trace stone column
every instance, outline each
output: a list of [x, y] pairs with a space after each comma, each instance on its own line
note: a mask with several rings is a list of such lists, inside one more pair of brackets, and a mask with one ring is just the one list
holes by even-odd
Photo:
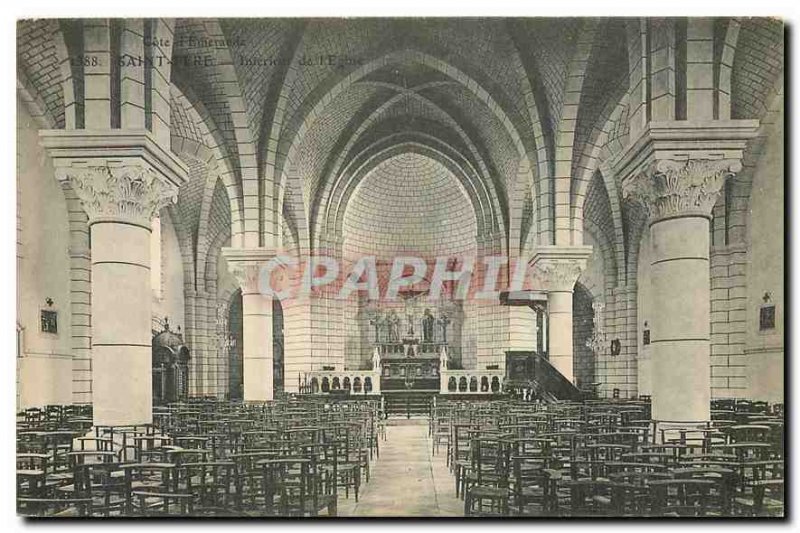
[[202, 289], [197, 291], [195, 302], [195, 318], [196, 334], [195, 341], [196, 355], [198, 359], [199, 391], [200, 395], [205, 396], [213, 395], [212, 389], [214, 384], [210, 371], [212, 352], [209, 345], [209, 329], [208, 300], [206, 292]]
[[92, 396], [94, 424], [108, 426], [145, 424], [152, 422], [151, 325], [150, 232], [152, 218], [166, 205], [177, 200], [178, 186], [185, 181], [187, 173], [185, 165], [157, 145], [149, 133], [81, 131], [41, 131], [42, 142], [53, 160], [57, 179], [70, 185], [86, 212], [91, 230], [91, 304]]
[[188, 284], [184, 283], [184, 339], [186, 343], [192, 350], [190, 359], [188, 365], [188, 393], [189, 397], [200, 396], [199, 385], [200, 381], [198, 378], [200, 361], [195, 347], [197, 343], [197, 336], [195, 301], [196, 293], [193, 283]]
[[574, 367], [572, 304], [572, 296], [574, 285], [584, 268], [592, 250], [591, 246], [562, 247], [558, 246], [539, 246], [531, 262], [536, 280], [547, 293], [549, 356], [550, 363], [569, 380], [574, 382]]
[[261, 248], [249, 249], [223, 248], [222, 252], [228, 263], [229, 269], [239, 282], [242, 290], [243, 320], [243, 379], [244, 383], [243, 398], [245, 402], [260, 402], [274, 400], [274, 373], [272, 297], [263, 295], [260, 290], [259, 283], [261, 268], [268, 260], [275, 256], [274, 251]]
[[647, 163], [638, 175], [626, 184], [626, 193], [644, 206], [649, 216], [649, 228], [653, 254], [651, 265], [651, 294], [655, 300], [652, 308], [651, 333], [652, 417], [657, 420], [686, 422], [710, 420], [710, 311], [709, 220], [725, 179], [739, 170], [741, 165], [738, 159], [692, 159], [684, 160], [662, 159]]
[[95, 425], [124, 425], [150, 423], [152, 419], [151, 342], [150, 239], [150, 220], [177, 191], [141, 167], [129, 166], [111, 170], [107, 167], [95, 167], [66, 174], [87, 210], [90, 218], [92, 258], [91, 262], [92, 296], [92, 384]]
[[758, 120], [718, 120], [697, 122], [698, 121], [652, 121], [611, 163], [615, 174], [620, 177], [623, 196], [641, 204], [647, 212], [653, 257], [650, 266], [652, 312], [648, 320], [651, 332], [650, 357], [652, 416], [655, 420], [685, 422], [709, 420], [710, 414], [710, 306], [709, 219], [725, 180], [739, 170], [747, 141], [755, 136], [758, 130]]

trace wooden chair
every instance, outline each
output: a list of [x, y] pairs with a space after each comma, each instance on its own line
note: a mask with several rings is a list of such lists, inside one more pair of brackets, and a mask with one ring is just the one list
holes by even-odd
[[714, 493], [718, 486], [714, 481], [703, 479], [672, 479], [653, 481], [649, 483], [650, 493], [650, 512], [652, 516], [691, 517], [707, 516], [720, 508], [719, 495]]
[[73, 456], [73, 484], [57, 489], [72, 498], [88, 498], [93, 500], [93, 514], [106, 517], [123, 515], [126, 498], [126, 491], [124, 473], [119, 462], [105, 462], [87, 463], [83, 461], [84, 455]]
[[235, 516], [234, 493], [235, 486], [236, 466], [233, 461], [220, 461], [216, 462], [185, 462], [178, 466], [177, 472], [179, 485], [179, 491], [192, 495], [192, 503], [194, 511], [197, 515], [210, 516]]
[[251, 511], [262, 508], [264, 504], [263, 481], [263, 467], [258, 464], [261, 460], [277, 458], [280, 453], [272, 448], [264, 450], [253, 450], [231, 455], [229, 459], [235, 463], [235, 509], [239, 512]]
[[158, 506], [166, 506], [166, 513], [176, 504], [181, 508], [189, 504], [185, 497], [179, 496], [171, 499], [170, 495], [178, 494], [178, 485], [177, 466], [171, 463], [133, 463], [123, 464], [120, 468], [124, 471], [125, 495], [124, 511], [126, 515], [150, 515], [151, 513], [160, 514]]
[[350, 424], [345, 423], [336, 428], [334, 441], [336, 445], [337, 461], [337, 486], [345, 488], [345, 497], [349, 498], [351, 487], [354, 493], [355, 501], [358, 502], [361, 482], [361, 474], [363, 459], [359, 446], [358, 438]]
[[269, 516], [280, 516], [284, 517], [297, 516], [315, 516], [317, 511], [314, 474], [310, 459], [288, 457], [276, 459], [267, 459], [258, 462], [264, 470], [263, 481], [263, 489], [265, 496], [265, 514]]
[[608, 516], [615, 516], [612, 497], [613, 482], [607, 480], [585, 479], [579, 480], [570, 480], [565, 483], [570, 492], [570, 516], [575, 517]]
[[41, 499], [47, 497], [47, 477], [50, 470], [49, 459], [49, 455], [45, 453], [18, 453], [16, 457], [16, 491], [19, 496], [31, 498], [37, 498]]
[[72, 518], [70, 517], [87, 517], [92, 516], [92, 510], [93, 500], [90, 498], [47, 498], [17, 497], [17, 513], [22, 516], [27, 517]]
[[476, 427], [472, 424], [468, 423], [454, 423], [452, 427], [452, 434], [448, 443], [449, 451], [449, 465], [454, 474], [455, 480], [455, 492], [456, 496], [463, 495], [467, 474], [470, 464], [470, 455], [469, 445], [471, 432], [475, 431]]
[[735, 486], [735, 470], [717, 466], [702, 466], [696, 465], [691, 467], [674, 469], [672, 473], [676, 479], [705, 479], [713, 482], [717, 485], [715, 492], [719, 494], [720, 499], [719, 504], [719, 509], [715, 510], [721, 516], [730, 516], [732, 511], [732, 505]]
[[132, 508], [132, 516], [138, 516], [156, 517], [163, 516], [190, 516], [194, 514], [193, 503], [193, 495], [188, 493], [168, 492], [162, 492], [155, 489], [137, 490], [132, 492], [132, 499], [136, 502]]
[[767, 460], [765, 461], [748, 461], [739, 464], [739, 475], [737, 479], [740, 488], [734, 503], [736, 513], [751, 516], [782, 516], [783, 512], [784, 491], [783, 487], [784, 473], [784, 460]]
[[746, 486], [749, 490], [749, 494], [746, 493], [734, 499], [734, 514], [741, 516], [759, 516], [784, 517], [784, 479], [766, 479], [747, 482]]
[[510, 485], [512, 514], [521, 515], [539, 516], [545, 514], [547, 507], [546, 494], [549, 477], [546, 471], [548, 460], [546, 453], [529, 453], [524, 455], [512, 453], [510, 460], [512, 473], [510, 479]]
[[[429, 429], [429, 435], [432, 440], [432, 455], [437, 455], [440, 445], [449, 446], [449, 442], [451, 433], [449, 418], [449, 408], [438, 406], [432, 409], [431, 422]], [[449, 454], [446, 459], [447, 464], [449, 467]]]
[[470, 444], [471, 454], [471, 462], [468, 480], [468, 485], [465, 492], [464, 505], [465, 516], [472, 517], [505, 516], [509, 514], [508, 463], [508, 449], [506, 441], [502, 437], [494, 436], [480, 436], [472, 439]]

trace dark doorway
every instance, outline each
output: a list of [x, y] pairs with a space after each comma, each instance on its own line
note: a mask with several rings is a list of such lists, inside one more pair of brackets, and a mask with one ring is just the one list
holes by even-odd
[[230, 359], [229, 372], [229, 391], [231, 400], [243, 400], [243, 329], [242, 306], [242, 297], [241, 290], [237, 290], [231, 297], [229, 305], [229, 314], [228, 319], [229, 331], [231, 338], [229, 343], [230, 347], [229, 355]]

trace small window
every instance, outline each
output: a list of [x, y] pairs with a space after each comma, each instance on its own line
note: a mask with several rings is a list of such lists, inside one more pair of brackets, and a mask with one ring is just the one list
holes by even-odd
[[765, 305], [760, 308], [759, 323], [759, 330], [761, 331], [770, 330], [775, 328], [775, 305]]
[[643, 345], [649, 345], [650, 343], [650, 329], [645, 329], [643, 332]]
[[58, 334], [57, 311], [51, 310], [41, 310], [41, 331], [45, 333]]

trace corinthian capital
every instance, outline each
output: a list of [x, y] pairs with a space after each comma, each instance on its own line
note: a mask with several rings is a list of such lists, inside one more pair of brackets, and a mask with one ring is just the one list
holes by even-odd
[[679, 160], [663, 159], [650, 162], [635, 176], [627, 181], [623, 187], [623, 195], [641, 203], [645, 207], [652, 221], [666, 218], [684, 216], [709, 216], [718, 198], [725, 180], [742, 169], [740, 159], [698, 159]]
[[231, 274], [237, 279], [244, 294], [258, 293], [259, 286], [260, 264], [248, 262], [231, 262], [228, 266]]
[[578, 278], [585, 267], [585, 261], [581, 262], [577, 260], [557, 260], [554, 259], [537, 262], [534, 266], [534, 276], [544, 289], [550, 291], [571, 291]]
[[280, 252], [270, 248], [240, 248], [224, 247], [221, 252], [227, 263], [229, 272], [237, 279], [244, 294], [254, 294], [260, 291], [259, 285], [261, 273], [261, 269], [270, 261], [274, 261], [278, 264], [282, 263]]
[[561, 291], [572, 291], [575, 283], [586, 266], [588, 259], [592, 252], [592, 246], [573, 246], [569, 247], [551, 246], [540, 246], [531, 262], [533, 269], [533, 276], [537, 283], [543, 290], [556, 292]]
[[164, 207], [177, 201], [178, 187], [164, 179], [154, 170], [145, 163], [138, 164], [134, 163], [119, 166], [103, 165], [71, 166], [58, 168], [57, 179], [68, 182], [79, 199], [89, 218], [90, 223], [101, 221], [118, 221], [138, 225], [149, 229], [152, 218]]

